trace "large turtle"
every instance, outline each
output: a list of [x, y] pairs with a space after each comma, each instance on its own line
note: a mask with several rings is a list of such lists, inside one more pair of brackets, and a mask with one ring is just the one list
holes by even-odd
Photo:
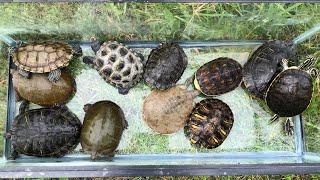
[[95, 57], [87, 56], [83, 57], [83, 62], [90, 65], [99, 72], [100, 76], [107, 82], [116, 87], [117, 87], [120, 94], [127, 94], [131, 88], [135, 85], [142, 79], [143, 73], [143, 56], [133, 51], [127, 47], [120, 43], [113, 41], [105, 42], [102, 44], [97, 40], [93, 38], [91, 48], [96, 53]]
[[196, 71], [194, 81], [195, 88], [200, 91], [207, 96], [214, 96], [229, 92], [233, 90], [238, 87], [242, 79], [242, 68], [240, 64], [236, 61], [230, 58], [224, 57], [220, 57], [209, 62], [203, 65]]
[[220, 100], [216, 99], [204, 99], [195, 105], [192, 112], [189, 117], [185, 126], [184, 131], [185, 129], [185, 134], [192, 144], [199, 148], [203, 148], [202, 147], [210, 149], [218, 147], [222, 144], [229, 134], [233, 125], [234, 119], [233, 114], [229, 106]]
[[195, 97], [199, 95], [199, 91], [195, 90], [191, 91], [187, 90], [187, 86], [191, 84], [192, 79], [188, 79], [184, 85], [176, 85], [168, 89], [164, 90], [160, 90], [154, 89], [146, 98], [143, 103], [143, 109], [142, 113], [143, 119], [150, 128], [156, 132], [162, 134], [169, 134], [174, 133], [178, 131], [183, 128], [188, 117], [192, 110], [193, 106], [193, 101]]
[[6, 135], [6, 138], [11, 139], [13, 151], [10, 158], [14, 159], [18, 157], [19, 154], [23, 154], [31, 156], [46, 157], [61, 157], [75, 149], [80, 140], [81, 123], [77, 116], [70, 111], [66, 106], [51, 108], [43, 108], [31, 110], [27, 110], [28, 106], [25, 102], [20, 107], [20, 113], [13, 121], [12, 127]]
[[40, 43], [35, 42], [31, 43], [19, 43], [19, 45], [13, 49], [12, 54], [13, 63], [17, 66], [19, 73], [23, 76], [29, 78], [31, 75], [31, 73], [49, 73], [48, 78], [51, 82], [55, 82], [59, 80], [61, 73], [60, 68], [68, 66], [70, 60], [74, 57], [80, 57], [82, 54], [82, 48], [78, 45], [70, 45], [63, 42], [42, 42]]
[[85, 115], [83, 125], [81, 132], [81, 143], [83, 150], [91, 154], [91, 159], [93, 160], [103, 155], [110, 157], [113, 157], [116, 149], [120, 142], [123, 131], [127, 128], [128, 124], [126, 120], [123, 112], [121, 108], [116, 104], [110, 101], [100, 101], [93, 104], [86, 104], [84, 107]]
[[[266, 103], [270, 110], [275, 114], [271, 120], [271, 122], [276, 121], [279, 117], [292, 117], [301, 114], [308, 106], [311, 102], [313, 90], [312, 76], [318, 76], [318, 70], [312, 67], [315, 63], [316, 59], [310, 56], [304, 63], [297, 67], [296, 66], [288, 67], [288, 61], [284, 59], [282, 65], [283, 63], [284, 70], [275, 77], [268, 89], [265, 97]], [[291, 124], [290, 119], [288, 118], [285, 127], [285, 131], [292, 135], [293, 126], [292, 128]]]
[[147, 84], [152, 88], [161, 89], [166, 89], [171, 87], [175, 85], [182, 75], [188, 64], [188, 60], [186, 55], [181, 47], [176, 43], [165, 43], [161, 44], [156, 48], [151, 51], [146, 64], [145, 68], [144, 79]]
[[295, 44], [291, 41], [271, 40], [273, 41], [268, 41], [263, 44], [256, 50], [251, 54], [248, 60], [245, 64], [243, 70], [243, 83], [246, 88], [252, 94], [256, 97], [262, 99], [264, 98], [268, 87], [276, 75], [281, 72], [283, 68], [280, 64], [282, 59], [289, 59], [291, 64], [295, 64], [297, 61], [297, 52]]
[[55, 83], [50, 82], [47, 77], [47, 73], [41, 74], [35, 74], [28, 79], [22, 77], [17, 71], [13, 70], [11, 72], [12, 76], [13, 86], [16, 93], [16, 97], [17, 101], [25, 100], [42, 106], [55, 106], [64, 104], [70, 100], [76, 91], [76, 83], [74, 79], [70, 73], [65, 70], [62, 71], [60, 79]]

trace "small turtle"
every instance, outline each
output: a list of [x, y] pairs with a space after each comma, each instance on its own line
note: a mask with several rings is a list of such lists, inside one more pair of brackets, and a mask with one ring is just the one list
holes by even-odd
[[81, 122], [66, 106], [51, 108], [44, 108], [31, 110], [27, 110], [29, 104], [22, 103], [20, 107], [20, 114], [14, 119], [11, 130], [6, 134], [6, 139], [11, 139], [13, 150], [10, 159], [16, 159], [20, 153], [31, 156], [46, 157], [61, 157], [75, 149], [80, 140]]
[[289, 63], [295, 64], [297, 61], [297, 52], [296, 47], [292, 41], [286, 41], [275, 40], [266, 42], [251, 54], [249, 59], [244, 66], [243, 71], [243, 83], [246, 88], [252, 94], [258, 98], [264, 99], [267, 89], [270, 84], [276, 75], [281, 72], [283, 68], [280, 64], [282, 59], [288, 59], [292, 62]]
[[220, 57], [209, 62], [205, 64], [198, 69], [195, 74], [194, 82], [195, 88], [202, 92], [205, 96], [213, 96], [222, 94], [233, 90], [238, 87], [242, 79], [242, 68], [240, 64], [236, 61], [230, 58], [224, 57]]
[[[271, 122], [276, 121], [279, 117], [292, 117], [300, 114], [307, 108], [311, 101], [312, 97], [313, 89], [312, 76], [317, 76], [318, 70], [312, 67], [316, 62], [316, 58], [309, 57], [305, 62], [298, 67], [294, 66], [288, 68], [288, 61], [284, 59], [282, 65], [283, 63], [284, 70], [275, 77], [268, 89], [265, 97], [266, 103], [270, 110], [275, 114], [271, 120]], [[285, 126], [285, 130], [288, 134], [292, 134], [293, 128], [291, 125], [290, 119], [288, 118]]]
[[200, 94], [198, 91], [188, 91], [187, 88], [188, 85], [191, 84], [190, 80], [187, 80], [186, 85], [177, 85], [165, 90], [153, 90], [146, 98], [143, 103], [143, 111], [142, 113], [143, 119], [150, 128], [156, 132], [163, 134], [169, 134], [174, 133], [183, 128], [188, 116], [192, 110], [193, 106], [193, 99]]
[[185, 130], [185, 134], [191, 142], [194, 145], [199, 148], [206, 148], [210, 149], [218, 147], [222, 144], [229, 134], [233, 125], [234, 121], [233, 114], [229, 106], [220, 100], [216, 99], [204, 99], [195, 105], [192, 112], [189, 117], [184, 129]]
[[21, 76], [18, 72], [13, 70], [12, 73], [13, 86], [16, 93], [16, 97], [18, 101], [24, 100], [43, 106], [55, 106], [64, 104], [69, 101], [76, 91], [76, 83], [74, 79], [69, 72], [65, 71], [61, 71], [61, 78], [55, 83], [51, 83], [48, 79], [46, 74], [34, 74], [31, 78], [27, 79]]
[[145, 81], [150, 87], [163, 90], [168, 88], [174, 86], [178, 80], [179, 80], [187, 66], [188, 62], [187, 57], [182, 48], [176, 43], [165, 43], [160, 45], [151, 51], [146, 64], [144, 76]]
[[127, 94], [131, 88], [135, 85], [142, 79], [143, 71], [143, 56], [131, 50], [122, 44], [114, 41], [104, 42], [101, 46], [98, 40], [93, 39], [91, 47], [95, 53], [95, 57], [86, 56], [83, 58], [83, 62], [90, 65], [99, 72], [100, 76], [107, 82], [116, 87], [117, 87], [120, 94]]
[[104, 155], [111, 157], [113, 157], [116, 149], [118, 147], [123, 131], [127, 128], [128, 124], [126, 120], [123, 112], [121, 108], [116, 104], [110, 101], [100, 101], [93, 104], [86, 104], [84, 107], [85, 114], [82, 131], [81, 132], [81, 144], [84, 151], [91, 153], [91, 159], [94, 160], [99, 156]]
[[68, 66], [69, 62], [74, 56], [79, 58], [82, 54], [81, 46], [77, 45], [72, 46], [62, 42], [44, 42], [42, 43], [29, 43], [25, 44], [21, 43], [11, 52], [14, 64], [16, 65], [20, 74], [25, 77], [30, 78], [32, 73], [48, 73], [48, 79], [52, 82], [56, 82], [59, 80], [61, 73], [60, 68]]

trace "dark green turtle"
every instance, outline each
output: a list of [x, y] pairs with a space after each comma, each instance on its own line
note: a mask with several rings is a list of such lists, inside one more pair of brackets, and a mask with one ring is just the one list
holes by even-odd
[[116, 149], [120, 142], [123, 131], [127, 128], [128, 125], [123, 112], [121, 108], [116, 104], [110, 101], [100, 101], [93, 104], [85, 104], [84, 110], [86, 113], [84, 118], [83, 127], [81, 133], [81, 143], [83, 150], [91, 154], [91, 159], [93, 160], [103, 155], [109, 157], [113, 157]]

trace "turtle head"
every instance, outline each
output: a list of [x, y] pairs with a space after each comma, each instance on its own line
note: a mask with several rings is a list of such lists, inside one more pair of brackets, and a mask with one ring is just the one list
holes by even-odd
[[84, 56], [83, 58], [83, 62], [86, 64], [90, 65], [94, 65], [93, 64], [95, 58], [91, 56]]
[[100, 48], [102, 43], [94, 37], [92, 37], [91, 40], [91, 47], [95, 54], [97, 53], [97, 52]]
[[87, 112], [90, 108], [92, 105], [93, 104], [85, 104], [83, 108], [84, 112]]
[[81, 57], [83, 54], [81, 46], [78, 44], [75, 44], [71, 45], [71, 46], [73, 50], [73, 56], [77, 58]]

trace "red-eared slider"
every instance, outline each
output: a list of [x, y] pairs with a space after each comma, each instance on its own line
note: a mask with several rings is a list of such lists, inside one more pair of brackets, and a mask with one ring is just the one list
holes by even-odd
[[[284, 71], [278, 74], [272, 82], [267, 91], [266, 97], [265, 99], [268, 106], [272, 112], [276, 114], [272, 119], [272, 122], [276, 120], [280, 117], [292, 117], [300, 114], [307, 108], [310, 103], [312, 97], [313, 89], [312, 76], [318, 74], [318, 70], [311, 67], [317, 62], [314, 58], [309, 58], [302, 64], [298, 67], [294, 66], [290, 67], [287, 66], [288, 60], [283, 60]], [[288, 133], [291, 133], [292, 129], [290, 121], [287, 121], [285, 129]]]
[[222, 144], [229, 134], [233, 125], [234, 119], [233, 114], [229, 106], [220, 100], [216, 99], [204, 99], [195, 105], [194, 109], [190, 115], [185, 127], [185, 134], [192, 144], [199, 148], [206, 148], [210, 149], [218, 147]]
[[69, 72], [65, 71], [61, 71], [61, 78], [55, 83], [51, 83], [48, 79], [46, 74], [34, 74], [31, 78], [27, 79], [21, 76], [17, 71], [13, 71], [12, 73], [13, 85], [14, 89], [15, 89], [18, 101], [21, 100], [26, 100], [39, 105], [44, 106], [55, 106], [64, 104], [70, 100], [70, 99], [76, 91], [76, 84], [74, 79]]
[[123, 112], [121, 108], [116, 104], [110, 101], [100, 101], [93, 104], [86, 104], [84, 108], [86, 113], [84, 118], [83, 127], [81, 131], [81, 143], [83, 150], [90, 153], [93, 160], [103, 155], [110, 157], [113, 157], [116, 149], [118, 146], [123, 132], [127, 127], [128, 125]]
[[100, 76], [108, 83], [118, 88], [119, 94], [127, 94], [131, 88], [135, 85], [142, 79], [143, 73], [143, 56], [131, 50], [122, 44], [117, 42], [104, 42], [101, 46], [99, 41], [95, 40], [94, 39], [91, 46], [96, 55], [93, 57], [87, 56], [83, 58], [84, 63], [91, 65], [95, 69], [99, 72]]
[[49, 73], [48, 77], [51, 82], [55, 82], [59, 80], [61, 73], [59, 68], [68, 66], [69, 62], [74, 56], [78, 57], [82, 55], [82, 51], [80, 46], [78, 45], [71, 46], [71, 45], [61, 42], [45, 42], [41, 43], [34, 43], [22, 44], [15, 48], [12, 54], [13, 62], [18, 67], [19, 73], [25, 77], [29, 78], [31, 74], [29, 73]]
[[23, 154], [31, 156], [46, 157], [61, 157], [75, 149], [80, 140], [81, 122], [67, 107], [45, 108], [30, 110], [26, 110], [28, 104], [22, 104], [20, 108], [20, 114], [14, 119], [11, 130], [6, 135], [6, 137], [11, 139], [13, 151], [11, 157], [14, 160], [19, 154]]
[[232, 59], [226, 57], [222, 57], [211, 61], [205, 64], [198, 69], [195, 74], [194, 82], [195, 88], [202, 92], [205, 96], [213, 96], [221, 94], [226, 93], [233, 90], [238, 87], [242, 79], [242, 68], [240, 64], [236, 61]]
[[188, 91], [187, 86], [183, 85], [177, 85], [165, 90], [153, 90], [146, 98], [143, 103], [143, 119], [150, 128], [156, 132], [163, 134], [170, 134], [176, 132], [184, 127], [186, 121], [193, 107], [193, 99], [200, 94], [198, 91]]
[[293, 65], [297, 60], [297, 54], [296, 47], [292, 41], [288, 41], [272, 40], [274, 41], [269, 41], [265, 43], [252, 53], [248, 61], [244, 66], [243, 71], [243, 79], [244, 85], [249, 92], [255, 96], [262, 99], [265, 97], [267, 89], [270, 84], [275, 76], [280, 72], [281, 72], [283, 68], [280, 64], [282, 59], [289, 59]]
[[145, 69], [144, 77], [145, 81], [151, 88], [162, 89], [166, 89], [175, 85], [182, 75], [187, 66], [188, 62], [187, 57], [182, 48], [176, 43], [165, 43], [158, 46], [158, 47], [152, 50], [148, 58]]

